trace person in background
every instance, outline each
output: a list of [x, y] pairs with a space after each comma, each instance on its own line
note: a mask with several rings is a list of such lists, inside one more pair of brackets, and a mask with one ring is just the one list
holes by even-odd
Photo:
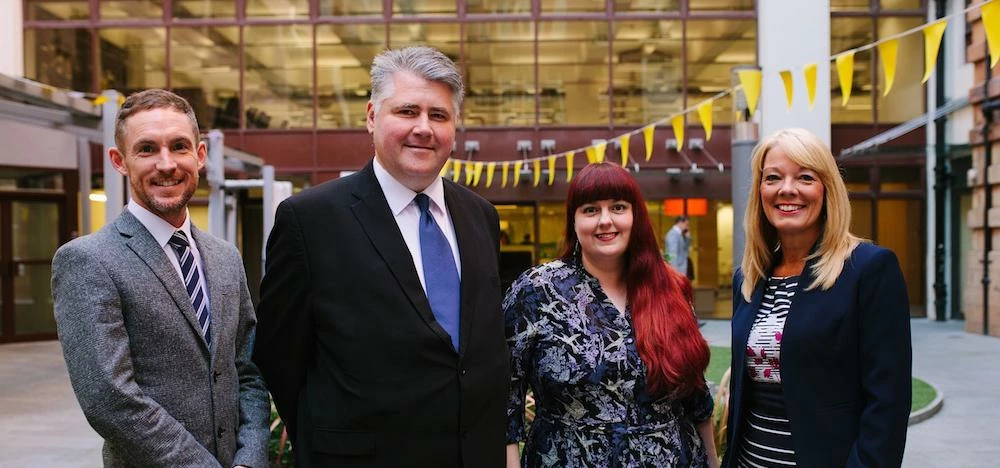
[[675, 223], [668, 232], [665, 239], [666, 252], [668, 257], [669, 264], [678, 272], [692, 279], [689, 273], [689, 252], [691, 244], [691, 237], [689, 231], [689, 217], [682, 215], [676, 218]]
[[266, 271], [261, 287], [260, 325], [254, 354], [292, 439], [297, 466], [498, 468], [504, 465], [504, 410], [509, 378], [507, 349], [503, 333], [499, 272], [499, 217], [493, 205], [475, 193], [439, 176], [452, 151], [464, 84], [456, 65], [440, 51], [427, 47], [412, 47], [383, 52], [374, 58], [371, 71], [372, 96], [367, 108], [367, 127], [373, 138], [374, 158], [359, 172], [304, 191], [280, 203], [267, 247]]
[[[620, 166], [603, 163], [586, 166], [572, 182], [568, 194], [565, 242], [560, 258], [525, 271], [513, 284], [503, 302], [512, 371], [508, 408], [507, 451], [508, 467], [631, 467], [718, 466], [710, 419], [713, 403], [703, 375], [709, 360], [709, 349], [695, 322], [690, 283], [663, 261], [642, 195], [634, 179]], [[525, 401], [528, 388], [533, 392], [537, 412], [529, 432], [525, 432]], [[523, 454], [518, 455], [518, 443], [525, 441]]]
[[755, 149], [751, 160], [752, 180], [745, 216], [746, 244], [741, 268], [735, 271], [733, 285], [732, 353], [727, 446], [724, 466], [892, 467], [901, 465], [911, 402], [911, 350], [908, 296], [898, 261], [892, 252], [863, 241], [849, 233], [851, 213], [847, 190], [829, 148], [814, 135], [804, 129], [784, 129], [763, 140]]
[[151, 89], [128, 96], [116, 117], [115, 146], [108, 150], [114, 168], [129, 179], [131, 199], [121, 215], [97, 232], [74, 240], [59, 248], [53, 260], [52, 288], [58, 332], [73, 389], [89, 423], [104, 440], [103, 456], [104, 466], [203, 467], [267, 467], [270, 404], [263, 380], [250, 358], [256, 320], [241, 257], [233, 245], [200, 231], [191, 223], [187, 204], [195, 190], [206, 155], [193, 110], [185, 99], [165, 90]]

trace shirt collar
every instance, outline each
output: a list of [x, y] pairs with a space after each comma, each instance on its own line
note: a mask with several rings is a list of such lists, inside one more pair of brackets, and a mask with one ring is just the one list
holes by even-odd
[[[377, 156], [373, 161], [373, 167], [376, 178], [380, 185], [393, 215], [398, 216], [405, 208], [411, 204], [417, 193], [405, 186], [392, 176], [381, 164]], [[445, 203], [442, 177], [436, 177], [432, 183], [422, 191], [444, 212], [447, 212]]]
[[185, 207], [185, 220], [180, 228], [176, 228], [172, 225], [147, 209], [138, 204], [134, 199], [131, 199], [127, 206], [128, 211], [138, 219], [147, 229], [161, 247], [165, 247], [175, 231], [179, 230], [183, 231], [190, 241], [192, 238], [189, 213]]

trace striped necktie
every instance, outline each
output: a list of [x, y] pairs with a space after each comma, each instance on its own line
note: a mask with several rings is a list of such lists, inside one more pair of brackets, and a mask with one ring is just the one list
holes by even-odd
[[177, 257], [181, 269], [182, 277], [201, 331], [207, 344], [211, 345], [210, 320], [210, 312], [206, 294], [201, 284], [199, 271], [194, 258], [193, 252], [190, 247], [187, 237], [183, 231], [177, 230], [172, 236], [168, 242]]

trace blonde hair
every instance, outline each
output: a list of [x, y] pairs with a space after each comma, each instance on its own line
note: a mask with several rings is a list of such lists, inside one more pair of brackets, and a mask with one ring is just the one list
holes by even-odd
[[749, 192], [744, 221], [746, 239], [742, 264], [743, 281], [741, 291], [745, 300], [749, 301], [756, 286], [765, 278], [780, 245], [776, 230], [766, 218], [762, 208], [760, 189], [764, 160], [772, 149], [780, 147], [791, 161], [802, 167], [816, 172], [824, 188], [824, 200], [820, 219], [821, 231], [816, 250], [808, 256], [806, 260], [817, 259], [810, 269], [815, 279], [806, 289], [819, 288], [823, 290], [832, 288], [853, 250], [862, 240], [850, 233], [851, 211], [847, 190], [831, 151], [821, 140], [809, 131], [799, 128], [782, 129], [761, 141], [754, 150], [751, 161], [752, 181]]

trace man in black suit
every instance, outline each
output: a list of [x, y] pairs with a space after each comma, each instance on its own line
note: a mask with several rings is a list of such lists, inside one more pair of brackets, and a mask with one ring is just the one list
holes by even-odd
[[384, 52], [375, 58], [372, 67], [372, 97], [367, 108], [367, 126], [374, 143], [375, 158], [358, 173], [319, 185], [281, 203], [268, 244], [254, 360], [259, 365], [290, 435], [297, 466], [430, 467], [503, 467], [509, 363], [500, 309], [501, 293], [498, 273], [499, 217], [491, 204], [470, 191], [439, 176], [453, 146], [457, 118], [463, 95], [463, 81], [454, 63], [439, 51], [424, 46]]

